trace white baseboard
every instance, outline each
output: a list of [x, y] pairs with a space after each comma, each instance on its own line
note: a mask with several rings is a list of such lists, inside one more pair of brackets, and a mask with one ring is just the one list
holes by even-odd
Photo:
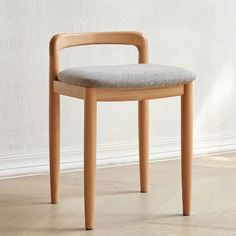
[[[8, 154], [9, 155], [0, 154], [0, 178], [6, 178], [29, 175], [48, 173], [49, 169], [48, 160], [48, 152], [36, 153], [14, 155]], [[123, 144], [116, 144], [100, 146], [97, 147], [97, 167], [107, 166], [134, 163], [138, 161], [138, 143], [127, 143]], [[198, 137], [194, 138], [194, 156], [206, 155], [229, 152], [236, 152], [236, 133], [221, 133], [220, 134]], [[180, 140], [176, 138], [167, 138], [169, 139], [153, 140], [150, 141], [150, 160], [158, 160], [175, 159], [180, 157]], [[83, 169], [83, 151], [81, 147], [76, 149], [65, 150], [61, 151], [61, 170]]]

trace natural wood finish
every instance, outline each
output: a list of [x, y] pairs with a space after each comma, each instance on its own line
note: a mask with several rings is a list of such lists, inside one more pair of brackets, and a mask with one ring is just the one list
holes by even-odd
[[[98, 32], [74, 33], [58, 34], [53, 37], [50, 42], [50, 55], [53, 56], [58, 55], [61, 50], [65, 48], [84, 45], [103, 44], [119, 44], [132, 45], [137, 47], [141, 54], [145, 53], [143, 49], [147, 46], [147, 41], [143, 33], [138, 32], [126, 31], [128, 32], [123, 31], [125, 32]], [[143, 56], [139, 56], [142, 57], [143, 59]]]
[[113, 89], [101, 88], [97, 88], [97, 100], [100, 101], [130, 101], [147, 100], [161, 98], [176, 96], [181, 96], [184, 92], [183, 85], [179, 85], [179, 86], [170, 87], [166, 88], [160, 88], [140, 89]]
[[55, 35], [50, 42], [50, 74], [49, 78], [50, 116], [49, 122], [50, 142], [50, 170], [51, 192], [51, 203], [57, 203], [59, 198], [58, 194], [60, 138], [60, 106], [59, 95], [66, 95], [84, 100], [84, 191], [85, 213], [85, 225], [86, 229], [92, 229], [94, 225], [95, 191], [96, 173], [96, 105], [97, 101], [138, 101], [139, 111], [139, 147], [140, 169], [140, 178], [141, 192], [148, 192], [148, 100], [152, 99], [176, 96], [182, 96], [182, 165], [183, 215], [190, 215], [191, 179], [192, 136], [192, 99], [192, 84], [182, 85], [172, 87], [160, 88], [126, 89], [121, 88], [117, 89], [107, 88], [88, 88], [80, 86], [71, 85], [58, 81], [57, 76], [59, 69], [59, 55], [61, 50], [65, 48], [84, 45], [99, 44], [123, 44], [135, 46], [138, 50], [138, 63], [148, 63], [148, 44], [144, 34], [137, 32], [92, 32], [90, 33], [83, 33], [61, 34]]
[[58, 81], [54, 81], [54, 92], [63, 95], [73, 97], [75, 98], [84, 99], [85, 95], [85, 89], [87, 88], [80, 86], [72, 85], [68, 84]]
[[[96, 90], [96, 97], [97, 101], [131, 101], [148, 100], [175, 96], [179, 96], [183, 95], [184, 91], [184, 85], [181, 85], [172, 87], [164, 88], [160, 88], [138, 89], [119, 89], [99, 88], [95, 88]], [[77, 98], [82, 99], [84, 99], [85, 87], [67, 84], [59, 81], [54, 81], [54, 92], [63, 95]]]
[[50, 59], [49, 78], [49, 132], [50, 166], [50, 178], [51, 198], [51, 202], [52, 204], [56, 204], [58, 202], [59, 198], [59, 178], [60, 158], [60, 101], [59, 94], [54, 93], [53, 88], [53, 82], [57, 75], [59, 68], [58, 60], [57, 56], [52, 57], [51, 55]]
[[140, 182], [141, 192], [145, 193], [148, 192], [148, 163], [149, 157], [148, 159], [149, 153], [149, 120], [148, 101], [146, 100], [142, 101], [139, 101], [138, 106], [138, 114], [139, 134], [139, 160], [140, 166]]
[[97, 187], [96, 228], [94, 232], [83, 230], [83, 189], [83, 171], [73, 171], [61, 173], [61, 202], [57, 205], [48, 205], [48, 175], [42, 175], [5, 179], [0, 179], [0, 236], [7, 236], [133, 236], [207, 236], [236, 236], [236, 187], [235, 183], [236, 175], [236, 152], [205, 157], [193, 158], [193, 165], [195, 178], [193, 191], [194, 215], [190, 217], [184, 217], [179, 214], [181, 197], [179, 193], [181, 179], [179, 173], [180, 160], [168, 160], [149, 163], [149, 183], [150, 192], [144, 196], [137, 191], [137, 172], [140, 167], [136, 164], [97, 169]]
[[94, 225], [94, 218], [96, 187], [96, 90], [92, 88], [86, 88], [85, 92], [84, 109], [84, 191], [85, 213], [85, 229], [92, 229]]
[[184, 95], [182, 95], [181, 100], [181, 154], [182, 176], [182, 193], [183, 211], [183, 215], [190, 215], [191, 211], [191, 199], [192, 165], [192, 83], [191, 83], [184, 85]]
[[[138, 122], [139, 144], [139, 165], [140, 171], [139, 169], [140, 175], [140, 189], [142, 193], [146, 193], [148, 190], [148, 172], [149, 150], [149, 110], [148, 108], [149, 104], [148, 99], [149, 99], [153, 98], [150, 96], [155, 96], [152, 89], [142, 89], [142, 91], [134, 91], [135, 95], [139, 97], [137, 100], [139, 100], [138, 105]], [[139, 52], [139, 56], [138, 60], [140, 64], [144, 64], [148, 63], [148, 48], [147, 43]], [[161, 89], [158, 90], [160, 91], [155, 91], [155, 94], [160, 94], [164, 95], [162, 89], [162, 93], [160, 93]], [[123, 92], [122, 96], [126, 98], [128, 97], [123, 94], [132, 94], [132, 92], [130, 93], [125, 93]], [[140, 98], [142, 97], [139, 95], [144, 95], [145, 97]]]

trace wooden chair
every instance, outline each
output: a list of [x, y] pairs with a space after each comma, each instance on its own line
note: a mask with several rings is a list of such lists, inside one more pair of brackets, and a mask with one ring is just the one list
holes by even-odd
[[[144, 64], [148, 63], [148, 46], [146, 38], [142, 33], [136, 32], [97, 32], [95, 33], [80, 33], [58, 34], [53, 37], [50, 42], [50, 60], [49, 91], [50, 103], [49, 110], [50, 116], [49, 120], [50, 160], [51, 203], [54, 204], [58, 203], [59, 195], [59, 184], [60, 128], [60, 104], [59, 95], [66, 95], [84, 100], [84, 190], [85, 212], [85, 229], [92, 229], [94, 225], [95, 194], [96, 164], [96, 105], [98, 101], [138, 101], [139, 141], [140, 180], [141, 192], [148, 192], [148, 104], [148, 100], [166, 97], [181, 96], [181, 141], [182, 191], [183, 215], [189, 215], [191, 202], [191, 174], [192, 152], [192, 81], [195, 78], [193, 74], [183, 74], [183, 76], [192, 78], [180, 78], [183, 71], [177, 75], [179, 80], [176, 84], [171, 71], [174, 67], [168, 67], [163, 70], [172, 75], [172, 82], [169, 76], [163, 85], [157, 81], [146, 86], [146, 83], [138, 80], [133, 89], [132, 84], [124, 87], [121, 82], [119, 87], [114, 87], [114, 84], [110, 86], [106, 84], [97, 86], [87, 86], [85, 77], [81, 82], [82, 86], [77, 84], [59, 80], [59, 54], [61, 50], [65, 48], [83, 45], [102, 44], [122, 44], [135, 46], [138, 50], [138, 60], [140, 64]], [[145, 70], [149, 70], [149, 67], [144, 67]], [[158, 70], [155, 76], [159, 77]], [[154, 66], [154, 70], [159, 66]]]

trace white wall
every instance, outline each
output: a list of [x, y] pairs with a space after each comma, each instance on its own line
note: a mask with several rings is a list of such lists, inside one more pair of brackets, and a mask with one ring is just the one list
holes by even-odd
[[[234, 0], [127, 0], [101, 0], [97, 1], [87, 0], [34, 0], [9, 0], [0, 2], [0, 69], [1, 73], [0, 94], [0, 176], [7, 176], [46, 171], [48, 162], [48, 43], [51, 36], [56, 33], [61, 32], [133, 30], [145, 32], [149, 40], [149, 63], [160, 63], [186, 67], [196, 72], [198, 77], [194, 87], [194, 123], [195, 139], [194, 148], [196, 154], [204, 153], [236, 150], [236, 111], [235, 107], [236, 95], [236, 17], [235, 13], [236, 4]], [[98, 164], [110, 164], [127, 162], [137, 160], [137, 104], [133, 102], [127, 103], [99, 103], [98, 108]], [[150, 119], [151, 159], [177, 157], [179, 146], [179, 97], [150, 102]], [[83, 128], [83, 103], [78, 100], [62, 97], [62, 167], [67, 169], [81, 166], [82, 162]], [[92, 46], [65, 50], [62, 54], [62, 68], [78, 65], [112, 64], [135, 63], [137, 54], [135, 48], [124, 46]]]

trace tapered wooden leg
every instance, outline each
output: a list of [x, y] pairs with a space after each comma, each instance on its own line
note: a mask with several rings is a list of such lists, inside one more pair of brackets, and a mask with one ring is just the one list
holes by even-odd
[[148, 170], [149, 150], [149, 126], [148, 101], [146, 100], [142, 100], [144, 101], [139, 101], [138, 106], [138, 110], [139, 130], [139, 152], [140, 178], [140, 182], [141, 192], [145, 193], [146, 192], [148, 191]]
[[95, 200], [96, 190], [96, 90], [92, 88], [88, 88], [85, 93], [84, 108], [84, 191], [85, 213], [85, 229], [93, 229], [94, 223]]
[[192, 171], [192, 83], [187, 83], [189, 84], [184, 85], [184, 95], [182, 95], [181, 100], [181, 154], [182, 176], [182, 193], [183, 211], [183, 215], [190, 215], [191, 213], [191, 193]]
[[56, 204], [58, 202], [59, 198], [59, 177], [60, 155], [60, 100], [59, 95], [52, 92], [50, 92], [49, 97], [50, 97], [49, 106], [49, 133], [50, 165], [50, 176], [51, 198], [51, 202], [52, 204]]

